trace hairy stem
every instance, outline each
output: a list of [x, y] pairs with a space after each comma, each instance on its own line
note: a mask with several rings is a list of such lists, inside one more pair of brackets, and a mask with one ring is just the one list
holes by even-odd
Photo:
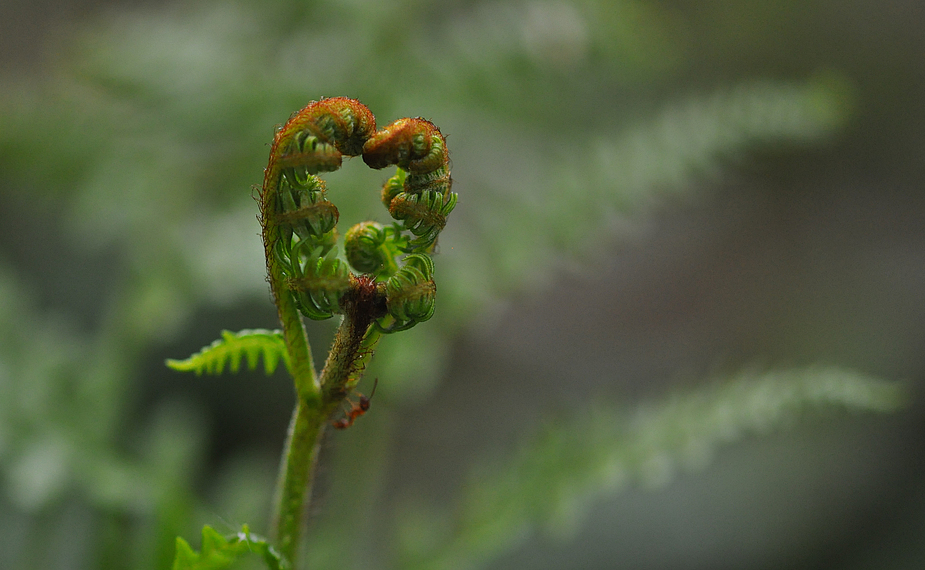
[[280, 238], [278, 227], [264, 223], [264, 235], [269, 283], [276, 304], [286, 346], [290, 358], [292, 375], [297, 394], [297, 401], [290, 424], [278, 478], [272, 532], [280, 552], [295, 569], [297, 565], [300, 544], [320, 441], [330, 410], [325, 410], [303, 321], [290, 292], [280, 263], [272, 252], [276, 242]]
[[[350, 291], [344, 296], [345, 316], [339, 327], [321, 377], [322, 397], [314, 403], [299, 397], [290, 425], [278, 482], [274, 523], [274, 536], [281, 553], [296, 567], [308, 503], [310, 499], [315, 464], [317, 460], [320, 441], [331, 415], [335, 413], [348, 393], [356, 384], [381, 335], [370, 327], [373, 320], [382, 316], [384, 301], [373, 279], [353, 279]], [[288, 298], [288, 294], [280, 296]]]
[[288, 354], [289, 354], [292, 374], [299, 400], [316, 407], [320, 405], [320, 388], [314, 367], [311, 351], [301, 315], [290, 292], [280, 263], [271, 251], [279, 237], [279, 229], [268, 224], [264, 228], [264, 239], [267, 259], [268, 279], [277, 309]]
[[378, 333], [369, 329], [372, 322], [385, 314], [385, 300], [382, 293], [370, 277], [353, 278], [350, 289], [344, 297], [345, 316], [335, 336], [330, 353], [321, 374], [321, 384], [326, 400], [340, 401], [357, 382], [380, 337]]
[[297, 567], [300, 542], [311, 491], [313, 476], [326, 418], [319, 409], [308, 405], [302, 400], [298, 400], [290, 424], [285, 448], [281, 464], [276, 496], [276, 512], [274, 518], [274, 539], [281, 553], [291, 564], [293, 568]]

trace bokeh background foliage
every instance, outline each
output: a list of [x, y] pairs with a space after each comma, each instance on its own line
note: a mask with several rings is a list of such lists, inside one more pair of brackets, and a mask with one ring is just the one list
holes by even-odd
[[[381, 378], [372, 412], [327, 445], [308, 548], [310, 567], [491, 568], [634, 568], [922, 567], [925, 514], [920, 406], [891, 417], [831, 413], [837, 408], [894, 409], [897, 390], [868, 376], [908, 380], [912, 393], [925, 368], [923, 280], [922, 134], [912, 126], [922, 118], [922, 8], [913, 2], [687, 2], [683, 1], [267, 2], [243, 1], [59, 9], [29, 20], [31, 6], [4, 6], [5, 65], [0, 99], [0, 347], [0, 566], [20, 568], [166, 568], [178, 533], [194, 543], [203, 523], [232, 533], [244, 522], [262, 533], [293, 391], [281, 374], [186, 378], [163, 369], [164, 357], [183, 357], [216, 338], [219, 330], [274, 326], [250, 187], [260, 181], [273, 127], [311, 99], [342, 94], [363, 100], [383, 123], [402, 116], [425, 116], [447, 133], [460, 204], [441, 240], [438, 266], [439, 301], [434, 320], [383, 343], [370, 374]], [[350, 163], [327, 179], [344, 223], [386, 218], [377, 197], [384, 175]], [[326, 352], [330, 325], [311, 327], [316, 359]], [[746, 436], [785, 426], [793, 429], [756, 440]], [[719, 452], [717, 443], [747, 440]]]

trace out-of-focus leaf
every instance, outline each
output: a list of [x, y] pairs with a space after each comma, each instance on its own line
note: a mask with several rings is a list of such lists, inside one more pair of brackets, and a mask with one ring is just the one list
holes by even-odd
[[196, 553], [185, 540], [178, 537], [176, 543], [176, 553], [173, 565], [173, 570], [221, 570], [230, 566], [237, 558], [250, 553], [255, 553], [262, 557], [269, 570], [287, 570], [291, 567], [282, 557], [276, 549], [263, 538], [250, 532], [248, 526], [244, 525], [241, 531], [228, 537], [223, 536], [207, 525], [202, 528], [202, 549]]
[[474, 568], [512, 546], [538, 526], [554, 529], [574, 527], [592, 500], [618, 491], [633, 481], [647, 487], [666, 485], [679, 466], [702, 468], [709, 463], [718, 445], [791, 425], [798, 417], [831, 407], [855, 411], [884, 412], [896, 410], [908, 400], [903, 386], [836, 368], [814, 368], [756, 374], [748, 373], [693, 393], [677, 394], [660, 403], [642, 407], [628, 417], [612, 411], [597, 410], [572, 425], [553, 426], [493, 476], [483, 473], [470, 483], [461, 505], [461, 513], [452, 530], [423, 512], [409, 518], [409, 526], [400, 533], [405, 550], [405, 568], [424, 569]]

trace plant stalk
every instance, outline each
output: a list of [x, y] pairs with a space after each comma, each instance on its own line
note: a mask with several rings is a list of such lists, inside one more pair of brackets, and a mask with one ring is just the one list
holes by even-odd
[[[273, 239], [265, 235], [268, 275], [268, 279], [278, 312], [284, 339], [291, 364], [291, 372], [299, 400], [318, 407], [321, 403], [321, 391], [314, 367], [312, 355], [301, 315], [287, 286], [281, 265], [272, 253]], [[265, 229], [266, 232], [275, 230], [277, 234], [272, 238], [279, 239], [277, 228]]]
[[[371, 325], [373, 319], [381, 316], [382, 301], [373, 281], [355, 280], [351, 289], [345, 297], [345, 316], [338, 329], [320, 378], [320, 398], [312, 401], [299, 397], [293, 415], [281, 464], [276, 497], [276, 513], [274, 517], [274, 537], [279, 550], [296, 568], [302, 533], [306, 520], [306, 515], [321, 438], [329, 420], [358, 381], [381, 336]], [[301, 318], [290, 322], [305, 334]], [[284, 332], [288, 323], [283, 320]], [[288, 293], [281, 298], [290, 298]]]
[[272, 535], [281, 553], [290, 563], [293, 569], [297, 567], [301, 539], [318, 451], [329, 411], [324, 410], [322, 395], [303, 321], [292, 296], [288, 290], [282, 268], [272, 253], [274, 239], [279, 239], [278, 229], [265, 227], [264, 239], [267, 252], [268, 279], [277, 308], [286, 348], [290, 358], [292, 375], [297, 395], [297, 400], [289, 428], [280, 467], [275, 500], [275, 510], [272, 523]]
[[274, 536], [275, 542], [281, 553], [291, 564], [293, 568], [297, 567], [300, 543], [306, 515], [321, 438], [325, 428], [325, 417], [320, 414], [320, 410], [300, 399], [296, 404], [290, 424], [280, 470], [276, 496], [276, 512], [274, 518]]

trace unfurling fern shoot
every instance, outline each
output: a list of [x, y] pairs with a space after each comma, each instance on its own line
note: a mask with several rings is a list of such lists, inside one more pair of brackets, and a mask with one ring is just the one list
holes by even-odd
[[[406, 330], [431, 318], [435, 311], [436, 289], [431, 251], [458, 199], [452, 191], [446, 139], [434, 124], [421, 118], [400, 119], [377, 131], [374, 114], [355, 99], [336, 97], [310, 103], [276, 131], [258, 199], [269, 286], [278, 311], [281, 331], [247, 330], [236, 333], [224, 331], [221, 339], [184, 361], [167, 361], [176, 370], [219, 375], [227, 366], [235, 373], [244, 357], [253, 370], [261, 357], [268, 375], [282, 359], [293, 379], [297, 399], [281, 468], [272, 536], [280, 567], [293, 567], [296, 563], [319, 438], [328, 424], [343, 430], [368, 411], [378, 380], [369, 398], [362, 396], [356, 404], [348, 400], [383, 334]], [[337, 247], [340, 215], [319, 175], [339, 170], [345, 156], [361, 156], [367, 165], [377, 170], [393, 164], [398, 169], [381, 190], [383, 202], [395, 222], [389, 225], [361, 221], [346, 232], [343, 251]], [[337, 315], [342, 319], [322, 372], [315, 370], [302, 317], [323, 321]], [[195, 568], [185, 564], [200, 558], [181, 542], [174, 569]], [[334, 419], [346, 403], [351, 404], [345, 417]]]

